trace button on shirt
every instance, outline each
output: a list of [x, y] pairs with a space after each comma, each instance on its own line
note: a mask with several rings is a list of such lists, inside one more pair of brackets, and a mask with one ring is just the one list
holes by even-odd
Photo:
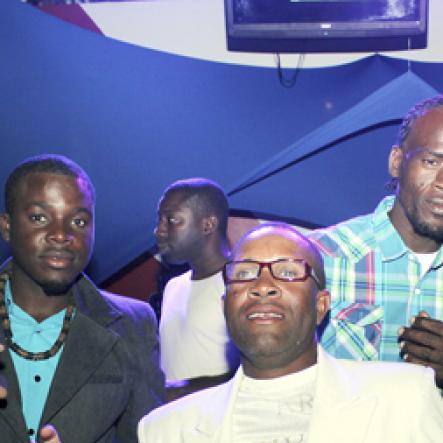
[[326, 286], [331, 292], [331, 319], [322, 336], [322, 344], [329, 353], [339, 358], [348, 358], [360, 360], [379, 360], [399, 361], [398, 328], [409, 325], [411, 316], [417, 315], [421, 310], [427, 311], [430, 316], [443, 321], [443, 247], [438, 251], [428, 269], [423, 269], [419, 259], [407, 247], [390, 221], [389, 215], [394, 203], [394, 196], [388, 196], [380, 202], [374, 213], [349, 220], [332, 227], [312, 232], [309, 237], [320, 246], [325, 262]]
[[[63, 347], [55, 356], [45, 360], [35, 361], [24, 359], [10, 349], [9, 352], [13, 361], [19, 384], [22, 402], [22, 409], [31, 442], [36, 439], [39, 424], [48, 393]], [[63, 310], [39, 323], [13, 302], [9, 281], [8, 281], [5, 288], [5, 301], [10, 320], [13, 341], [26, 350], [32, 352], [43, 352], [50, 349], [60, 334], [66, 310]]]

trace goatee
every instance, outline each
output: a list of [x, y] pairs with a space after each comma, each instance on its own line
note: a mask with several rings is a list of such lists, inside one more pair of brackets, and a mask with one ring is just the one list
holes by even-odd
[[68, 293], [72, 286], [74, 282], [68, 283], [64, 282], [60, 282], [48, 281], [46, 282], [41, 282], [40, 285], [45, 293], [49, 296], [60, 296], [65, 295]]

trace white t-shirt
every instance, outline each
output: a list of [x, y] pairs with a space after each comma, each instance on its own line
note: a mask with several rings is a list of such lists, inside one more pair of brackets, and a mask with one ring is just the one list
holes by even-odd
[[243, 375], [235, 401], [233, 412], [233, 443], [304, 443], [308, 441], [310, 421], [312, 416], [317, 370], [317, 364], [302, 371], [273, 379], [257, 380]]
[[224, 317], [222, 297], [224, 293], [224, 284], [221, 272], [202, 280], [191, 280], [191, 271], [190, 271], [168, 281], [163, 294], [162, 309], [159, 328], [161, 365], [167, 381], [176, 381], [203, 376], [212, 376], [224, 374], [230, 370], [227, 356], [229, 340]]
[[434, 251], [436, 252], [428, 253], [414, 253], [420, 263], [421, 267], [421, 275], [423, 278], [423, 275], [427, 273], [435, 258], [438, 252], [439, 251]]

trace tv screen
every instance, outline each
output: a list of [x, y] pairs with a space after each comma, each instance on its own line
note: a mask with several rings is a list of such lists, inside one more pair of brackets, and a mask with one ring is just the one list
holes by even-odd
[[225, 0], [226, 24], [228, 49], [235, 51], [268, 52], [339, 52], [391, 50], [425, 48], [427, 43], [427, 30], [428, 0], [260, 0]]

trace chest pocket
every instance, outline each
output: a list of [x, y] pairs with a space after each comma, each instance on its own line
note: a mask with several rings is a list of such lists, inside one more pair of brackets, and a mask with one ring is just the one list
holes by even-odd
[[329, 324], [326, 328], [322, 336], [321, 341], [326, 350], [333, 355], [339, 358], [349, 358], [359, 360], [378, 360], [379, 356], [384, 311], [383, 307], [362, 303], [339, 303], [333, 307]]

